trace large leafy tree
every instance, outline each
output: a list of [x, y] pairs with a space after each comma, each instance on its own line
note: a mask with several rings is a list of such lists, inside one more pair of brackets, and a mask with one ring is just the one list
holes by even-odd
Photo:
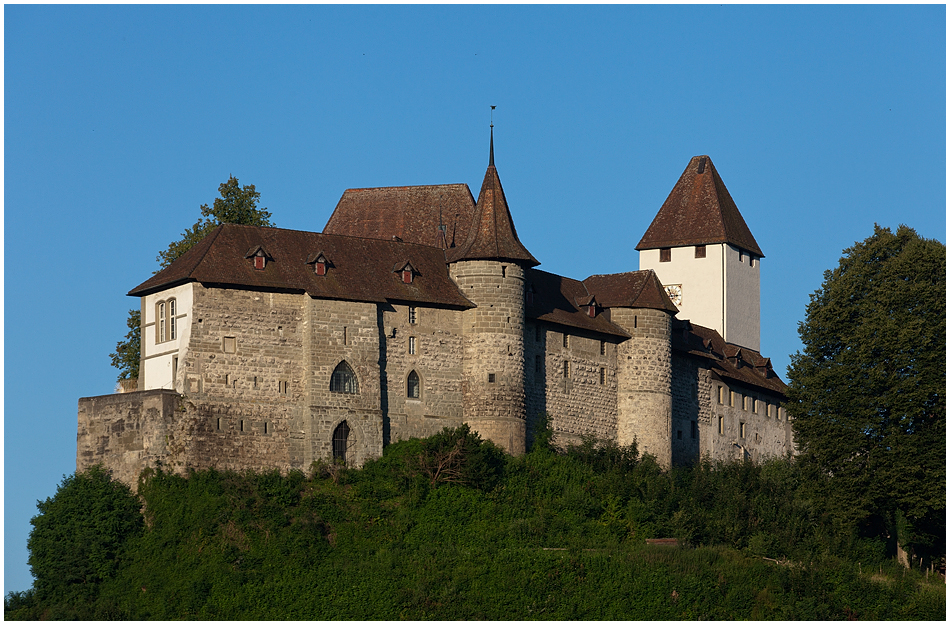
[[912, 228], [901, 225], [895, 233], [875, 225], [874, 235], [845, 250], [837, 268], [825, 272], [822, 287], [812, 295], [799, 331], [805, 349], [792, 355], [789, 370], [788, 407], [803, 465], [818, 493], [839, 522], [892, 535], [899, 529], [902, 546], [921, 551], [937, 547], [945, 528], [946, 352], [946, 248], [941, 242], [921, 238]]
[[[195, 224], [182, 233], [181, 239], [171, 242], [166, 250], [160, 252], [157, 258], [160, 267], [156, 272], [167, 267], [210, 233], [214, 228], [223, 223], [262, 226], [273, 226], [270, 212], [265, 208], [258, 208], [260, 196], [253, 185], [240, 186], [238, 179], [231, 175], [228, 181], [218, 186], [220, 197], [216, 198], [210, 208], [206, 203], [200, 207], [201, 216]], [[119, 369], [118, 380], [133, 379], [139, 377], [140, 347], [140, 310], [130, 310], [127, 322], [129, 330], [124, 340], [117, 342], [116, 351], [110, 354], [113, 366]]]
[[110, 473], [98, 465], [85, 471], [65, 477], [52, 498], [37, 502], [39, 514], [30, 521], [33, 527], [28, 540], [29, 564], [35, 580], [34, 587], [37, 597], [47, 604], [68, 604], [95, 596], [99, 584], [112, 577], [118, 569], [122, 549], [126, 542], [142, 530], [143, 522], [139, 500], [124, 483], [111, 479]]

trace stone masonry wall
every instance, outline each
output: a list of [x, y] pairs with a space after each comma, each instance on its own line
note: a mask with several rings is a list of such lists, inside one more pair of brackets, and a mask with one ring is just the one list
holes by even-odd
[[525, 338], [525, 356], [526, 406], [529, 424], [529, 436], [539, 414], [546, 413], [557, 444], [579, 443], [582, 437], [588, 436], [603, 440], [615, 440], [617, 435], [617, 384], [616, 365], [617, 345], [611, 341], [572, 333], [570, 328], [550, 325], [543, 322], [528, 322]]
[[713, 459], [762, 461], [770, 457], [781, 457], [790, 452], [794, 453], [791, 424], [784, 409], [780, 407], [781, 398], [758, 389], [752, 389], [731, 381], [724, 381], [715, 376], [711, 379], [710, 390], [711, 415], [708, 425], [701, 424], [702, 451]]
[[[345, 420], [350, 430], [347, 442], [346, 463], [356, 466], [383, 453], [383, 419], [381, 409], [381, 356], [382, 312], [376, 303], [308, 299], [307, 316], [309, 327], [307, 332], [306, 359], [308, 375], [304, 391], [307, 410], [293, 423], [291, 452], [294, 461], [306, 468], [315, 460], [332, 458], [333, 431]], [[332, 373], [345, 360], [358, 379], [358, 392], [354, 394], [329, 391]]]
[[672, 371], [670, 334], [671, 330], [671, 316], [666, 312], [648, 309], [613, 308], [611, 312], [611, 321], [631, 334], [632, 338], [618, 345], [617, 363], [618, 389], [618, 426], [617, 443], [627, 445], [636, 440], [640, 454], [653, 454], [662, 467], [672, 466], [671, 432], [672, 428], [672, 399], [671, 395]]
[[673, 380], [671, 389], [673, 414], [672, 429], [672, 455], [674, 464], [686, 464], [697, 461], [701, 456], [701, 433], [706, 432], [710, 419], [710, 372], [699, 360], [680, 353], [674, 353], [672, 361]]
[[478, 260], [457, 262], [450, 266], [450, 274], [463, 294], [478, 307], [461, 312], [462, 347], [463, 353], [462, 378], [463, 418], [474, 430], [513, 454], [523, 453], [525, 448], [524, 337], [524, 270], [519, 265], [497, 261]]
[[[389, 429], [388, 442], [428, 436], [439, 432], [445, 427], [457, 427], [463, 423], [462, 394], [462, 356], [461, 311], [399, 304], [383, 308], [385, 374], [387, 381], [387, 410]], [[409, 398], [407, 391], [408, 376], [414, 370], [420, 379], [419, 398]]]

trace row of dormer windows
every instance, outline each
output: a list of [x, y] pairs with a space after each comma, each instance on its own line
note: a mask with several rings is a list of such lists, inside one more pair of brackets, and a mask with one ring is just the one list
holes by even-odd
[[[334, 267], [333, 263], [326, 257], [324, 253], [320, 252], [308, 258], [307, 264], [312, 264], [314, 268], [314, 274], [318, 276], [325, 276], [330, 269]], [[258, 246], [247, 253], [244, 258], [251, 259], [254, 270], [263, 270], [267, 267], [268, 260], [273, 260], [259, 244]], [[393, 272], [401, 275], [402, 282], [408, 284], [412, 283], [414, 276], [419, 275], [418, 271], [408, 261], [396, 266], [393, 270]]]

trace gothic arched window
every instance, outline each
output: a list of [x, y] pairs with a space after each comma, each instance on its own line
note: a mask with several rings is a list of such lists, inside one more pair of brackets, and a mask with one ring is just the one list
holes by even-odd
[[358, 384], [356, 376], [353, 370], [345, 361], [341, 361], [332, 373], [330, 387], [331, 392], [354, 394], [358, 393]]
[[350, 430], [346, 421], [344, 420], [334, 429], [332, 442], [333, 446], [333, 458], [334, 462], [338, 462], [344, 464], [346, 463], [346, 456], [348, 436]]
[[420, 379], [418, 374], [414, 370], [409, 373], [407, 380], [407, 397], [410, 399], [420, 399]]

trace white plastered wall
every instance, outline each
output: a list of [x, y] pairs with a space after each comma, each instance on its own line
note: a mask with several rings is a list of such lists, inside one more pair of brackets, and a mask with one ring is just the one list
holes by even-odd
[[[173, 378], [174, 364], [177, 358], [179, 379], [190, 335], [193, 300], [193, 285], [189, 283], [146, 296], [142, 298], [142, 317], [143, 321], [141, 339], [142, 362], [140, 372], [139, 390], [170, 389], [181, 391], [180, 385]], [[157, 303], [172, 299], [176, 299], [176, 338], [159, 342], [156, 328], [157, 314]]]
[[679, 285], [682, 290], [682, 302], [676, 305], [679, 310], [677, 318], [717, 330], [726, 341], [759, 351], [759, 258], [750, 268], [748, 252], [743, 252], [743, 263], [738, 260], [739, 249], [727, 244], [706, 244], [706, 258], [695, 258], [695, 246], [671, 247], [670, 261], [660, 263], [660, 249], [643, 250], [638, 253], [640, 270], [652, 269], [664, 286]]

